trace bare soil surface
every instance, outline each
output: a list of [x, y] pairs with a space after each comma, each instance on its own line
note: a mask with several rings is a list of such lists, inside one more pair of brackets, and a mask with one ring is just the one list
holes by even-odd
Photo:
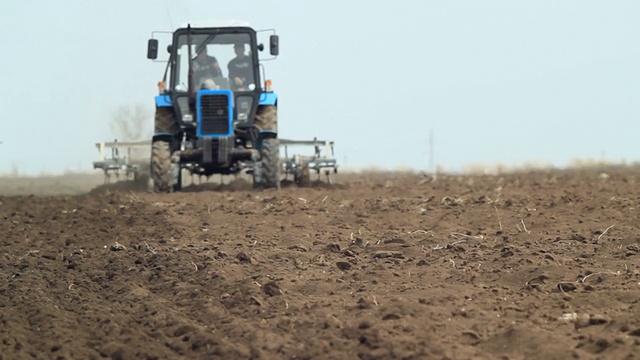
[[0, 278], [0, 359], [413, 359], [633, 359], [640, 353], [640, 171], [620, 169], [601, 171], [554, 171], [491, 176], [440, 176], [436, 179], [414, 174], [353, 175], [339, 178], [337, 185], [257, 191], [242, 181], [186, 187], [184, 192], [164, 195], [148, 193], [142, 187], [120, 183], [79, 190], [63, 180], [63, 195], [53, 195], [56, 184], [42, 185], [44, 192], [12, 191], [0, 185]]

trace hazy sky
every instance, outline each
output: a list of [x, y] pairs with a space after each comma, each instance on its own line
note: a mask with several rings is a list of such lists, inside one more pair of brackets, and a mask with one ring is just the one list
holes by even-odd
[[615, 161], [640, 159], [640, 1], [536, 0], [529, 1], [495, 0], [304, 1], [122, 0], [100, 1], [76, 0], [0, 1], [0, 31], [2, 82], [0, 101], [0, 174], [17, 167], [22, 173], [61, 172], [65, 170], [91, 170], [91, 163], [99, 155], [93, 144], [113, 138], [109, 124], [117, 107], [143, 104], [152, 115], [157, 82], [161, 79], [165, 65], [146, 60], [146, 42], [153, 30], [169, 30], [189, 20], [242, 19], [259, 29], [275, 28], [280, 36], [280, 57], [266, 64], [266, 72], [279, 96], [279, 136], [294, 139], [328, 138], [336, 141], [337, 158], [343, 166], [394, 168], [402, 166], [429, 169], [429, 131], [434, 133], [436, 163], [453, 171], [471, 163], [517, 165], [526, 162], [543, 162], [562, 166], [574, 159], [605, 158]]

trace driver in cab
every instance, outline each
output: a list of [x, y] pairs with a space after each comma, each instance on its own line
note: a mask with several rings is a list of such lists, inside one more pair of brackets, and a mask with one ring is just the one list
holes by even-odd
[[193, 62], [194, 77], [200, 88], [207, 89], [219, 89], [220, 87], [215, 80], [222, 78], [222, 72], [219, 64], [217, 60], [214, 56], [209, 56], [207, 52], [207, 47], [205, 46], [197, 55]]

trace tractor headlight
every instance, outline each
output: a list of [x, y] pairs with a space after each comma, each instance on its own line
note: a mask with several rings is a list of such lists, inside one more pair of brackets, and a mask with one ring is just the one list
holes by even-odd
[[239, 96], [237, 99], [237, 105], [236, 110], [237, 114], [237, 118], [239, 122], [247, 122], [250, 114], [253, 98], [250, 96]]

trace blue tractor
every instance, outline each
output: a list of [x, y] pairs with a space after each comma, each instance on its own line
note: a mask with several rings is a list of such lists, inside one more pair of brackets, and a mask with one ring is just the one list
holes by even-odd
[[[271, 81], [261, 79], [259, 53], [265, 51], [265, 46], [257, 41], [257, 32], [246, 24], [231, 23], [227, 24], [189, 24], [180, 27], [171, 34], [171, 44], [166, 47], [169, 55], [163, 79], [158, 85], [159, 93], [155, 98], [155, 127], [152, 143], [150, 175], [155, 192], [172, 192], [181, 190], [183, 169], [194, 175], [201, 175], [251, 173], [255, 187], [276, 188], [280, 186], [281, 169], [277, 123], [277, 96], [271, 89]], [[268, 47], [270, 60], [279, 54], [278, 36], [271, 30]], [[159, 41], [154, 34], [148, 42], [147, 58], [157, 60]]]

